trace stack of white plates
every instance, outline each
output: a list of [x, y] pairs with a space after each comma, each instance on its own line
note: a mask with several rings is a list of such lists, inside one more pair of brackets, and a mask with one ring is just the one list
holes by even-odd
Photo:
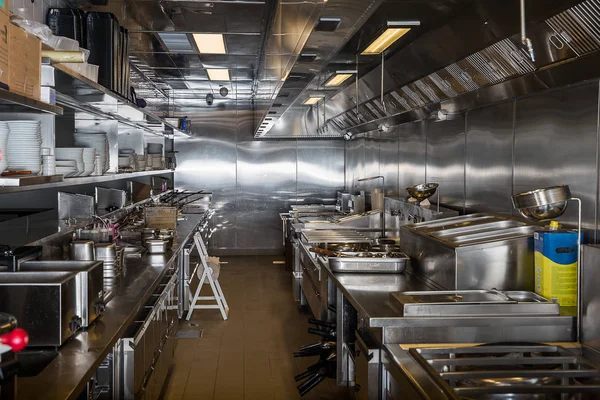
[[74, 142], [76, 146], [92, 148], [96, 148], [96, 152], [100, 157], [100, 162], [99, 169], [102, 174], [108, 171], [110, 167], [109, 141], [106, 132], [91, 132], [78, 130], [78, 131], [74, 133]]
[[76, 162], [77, 174], [76, 176], [79, 176], [84, 173], [85, 169], [83, 158], [83, 148], [55, 148], [55, 154], [56, 160], [59, 161], [72, 160]]
[[87, 176], [91, 175], [95, 168], [96, 150], [96, 149], [92, 147], [90, 148], [83, 148], [83, 152], [84, 172], [80, 175], [83, 176]]
[[77, 165], [76, 161], [72, 160], [57, 160], [55, 162], [56, 166], [55, 171], [56, 169], [56, 174], [60, 174], [66, 177], [75, 177], [78, 173]]
[[7, 146], [8, 169], [15, 171], [27, 170], [34, 174], [38, 174], [41, 170], [41, 158], [40, 153], [42, 141], [41, 138], [41, 121], [7, 121], [9, 132]]
[[8, 125], [4, 122], [0, 122], [0, 174], [6, 170], [8, 166], [7, 148], [7, 144], [9, 133], [9, 129]]

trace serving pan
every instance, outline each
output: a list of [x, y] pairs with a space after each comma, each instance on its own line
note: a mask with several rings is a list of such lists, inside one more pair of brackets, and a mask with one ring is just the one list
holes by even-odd
[[403, 273], [406, 267], [410, 257], [402, 253], [374, 252], [339, 252], [336, 257], [329, 257], [329, 266], [332, 272], [355, 273]]

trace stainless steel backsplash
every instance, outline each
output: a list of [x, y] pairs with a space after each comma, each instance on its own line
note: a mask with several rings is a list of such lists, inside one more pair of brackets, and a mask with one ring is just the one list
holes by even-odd
[[[346, 188], [355, 188], [357, 179], [363, 176], [386, 175], [386, 196], [393, 196], [397, 193], [404, 197], [406, 187], [427, 181], [434, 181], [440, 183], [442, 205], [464, 212], [488, 211], [509, 214], [514, 213], [509, 196], [527, 190], [559, 184], [570, 184], [572, 193], [583, 200], [583, 222], [586, 233], [585, 243], [596, 243], [597, 217], [599, 204], [598, 189], [600, 151], [598, 143], [598, 110], [599, 84], [596, 80], [468, 111], [454, 116], [453, 120], [437, 122], [431, 120], [414, 122], [396, 126], [389, 133], [370, 132], [359, 138], [346, 143]], [[577, 208], [573, 204], [560, 219], [561, 223], [575, 226], [577, 219]]]
[[224, 119], [214, 118], [215, 123], [203, 120], [202, 128], [196, 128], [200, 133], [189, 139], [176, 139], [178, 165], [175, 175], [176, 187], [191, 190], [205, 189], [212, 191], [216, 213], [211, 222], [211, 227], [214, 231], [209, 243], [211, 254], [278, 254], [283, 252], [281, 222], [278, 213], [288, 211], [291, 204], [311, 204], [316, 203], [335, 204], [336, 192], [344, 188], [344, 142], [339, 140], [270, 140], [262, 141], [252, 140], [251, 111], [239, 110], [235, 113], [223, 111]]

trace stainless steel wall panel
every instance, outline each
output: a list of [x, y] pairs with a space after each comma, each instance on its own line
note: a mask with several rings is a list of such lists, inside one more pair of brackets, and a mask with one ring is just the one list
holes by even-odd
[[419, 122], [412, 122], [398, 126], [399, 156], [399, 169], [398, 176], [400, 197], [406, 197], [406, 192], [404, 188], [425, 182], [426, 172], [426, 122], [421, 121]]
[[[364, 155], [364, 172], [362, 176], [358, 176], [355, 178], [359, 179], [367, 177], [371, 177], [380, 175], [380, 165], [379, 142], [380, 133], [377, 131], [371, 132], [365, 136]], [[374, 188], [381, 187], [381, 180], [371, 180], [373, 181], [358, 182], [360, 190], [370, 191]]]
[[357, 189], [357, 180], [365, 176], [365, 138], [360, 138], [358, 139], [347, 142], [348, 147], [347, 148], [348, 161], [346, 177], [346, 190], [350, 192], [355, 192]]
[[345, 185], [344, 165], [345, 145], [343, 141], [335, 140], [330, 140], [326, 141], [297, 141], [297, 204], [312, 204], [316, 203], [331, 204], [335, 204], [337, 198], [336, 194], [338, 190], [343, 190]]
[[[597, 176], [598, 132], [598, 82], [570, 87], [518, 100], [516, 106], [514, 168], [514, 193], [553, 185], [568, 184], [573, 195], [582, 199], [583, 205], [583, 224], [586, 229], [595, 229], [598, 180]], [[560, 219], [562, 223], [577, 224], [577, 206], [571, 205]], [[595, 241], [588, 235], [586, 242]]]
[[391, 132], [385, 133], [381, 132], [379, 143], [380, 167], [380, 174], [385, 177], [385, 196], [398, 198], [399, 194], [398, 183], [399, 154], [397, 132], [398, 128], [394, 128]]
[[466, 142], [465, 188], [466, 194], [466, 212], [492, 212], [512, 214], [511, 196], [512, 192], [512, 172], [514, 102], [508, 102], [489, 107], [469, 111], [467, 115]]
[[296, 141], [280, 141], [276, 142], [258, 141], [242, 142], [237, 144], [238, 156], [237, 165], [238, 187], [239, 193], [238, 210], [252, 210], [279, 209], [288, 210], [291, 204], [295, 204], [296, 182]]
[[464, 195], [465, 153], [465, 122], [463, 116], [457, 116], [456, 119], [437, 123], [433, 122], [427, 124], [427, 158], [426, 181], [440, 183], [440, 201], [443, 205], [461, 211], [464, 207], [465, 202]]

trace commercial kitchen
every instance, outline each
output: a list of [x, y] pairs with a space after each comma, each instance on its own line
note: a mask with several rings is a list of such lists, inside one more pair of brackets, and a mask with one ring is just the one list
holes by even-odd
[[203, 1], [157, 0], [4, 0], [0, 5], [0, 399], [362, 399], [600, 399], [600, 290], [600, 0], [225, 0]]

